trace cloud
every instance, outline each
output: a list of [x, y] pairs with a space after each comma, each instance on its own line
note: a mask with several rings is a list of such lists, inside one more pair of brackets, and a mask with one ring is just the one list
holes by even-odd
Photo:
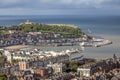
[[[93, 9], [102, 9], [115, 10], [119, 10], [120, 8], [120, 0], [0, 0], [0, 10], [1, 8], [0, 12], [2, 11], [6, 12], [5, 11], [7, 12], [7, 10], [12, 10], [25, 13], [30, 13], [31, 10], [31, 13], [34, 13], [38, 11], [40, 13], [41, 11], [46, 12], [52, 12], [52, 11], [57, 13], [62, 12], [66, 12], [64, 13], [68, 12], [66, 11], [71, 12], [75, 10], [78, 12], [78, 10], [84, 11], [87, 10], [89, 11]], [[45, 11], [46, 10], [48, 11]]]
[[70, 8], [68, 7], [77, 8], [82, 8], [87, 7], [87, 8], [91, 7], [95, 7], [95, 8], [100, 7], [104, 7], [108, 6], [106, 7], [116, 6], [116, 4], [119, 8], [120, 0], [0, 0], [0, 7], [4, 7], [3, 8], [7, 7], [11, 8], [9, 7], [20, 7], [27, 8], [25, 7], [29, 8], [33, 7], [38, 8], [47, 8], [45, 7], [50, 8]]

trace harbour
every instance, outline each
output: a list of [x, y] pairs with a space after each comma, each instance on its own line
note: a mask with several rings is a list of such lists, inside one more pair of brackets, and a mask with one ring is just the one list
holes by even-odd
[[59, 1], [51, 0], [11, 0], [1, 0], [0, 3], [0, 80], [120, 80], [120, 0], [57, 0]]
[[[99, 35], [104, 38], [93, 38], [85, 40], [85, 38], [81, 39], [71, 39], [64, 43], [65, 40], [61, 40], [63, 41], [57, 40], [57, 45], [56, 43], [51, 45], [52, 44], [46, 45], [47, 44], [39, 45], [40, 44], [35, 45], [31, 44], [31, 40], [29, 35], [28, 39], [27, 37], [28, 43], [26, 43], [31, 45], [24, 45], [26, 44], [21, 45], [17, 45], [15, 44], [19, 44], [16, 41], [14, 46], [10, 46], [14, 43], [12, 39], [12, 41], [8, 41], [9, 43], [6, 42], [5, 46], [6, 45], [11, 45], [0, 49], [1, 50], [5, 50], [3, 49], [10, 51], [10, 53], [14, 53], [14, 55], [12, 58], [16, 59], [11, 61], [14, 62], [14, 66], [9, 65], [11, 64], [7, 64], [3, 67], [2, 65], [0, 71], [8, 75], [14, 74], [16, 76], [20, 76], [18, 77], [18, 80], [21, 75], [24, 75], [23, 79], [31, 78], [42, 79], [40, 78], [45, 77], [48, 79], [59, 79], [57, 80], [66, 79], [73, 79], [74, 77], [77, 79], [84, 78], [84, 79], [101, 77], [106, 76], [106, 78], [109, 78], [109, 74], [113, 76], [111, 73], [111, 70], [114, 74], [114, 71], [117, 75], [118, 77], [119, 73], [119, 66], [117, 66], [119, 61], [119, 55], [120, 57], [119, 50], [119, 39], [120, 41], [119, 35], [114, 35], [117, 33], [110, 35], [112, 34], [103, 34], [100, 30], [100, 32], [96, 30], [95, 29], [95, 33], [97, 31], [98, 34], [95, 35]], [[69, 53], [69, 51], [75, 50], [78, 49], [79, 53], [71, 54], [71, 56], [67, 54], [63, 55], [62, 56], [61, 52], [67, 53], [65, 52]], [[118, 57], [117, 61], [117, 65], [114, 61], [114, 57], [111, 56], [114, 54]], [[104, 66], [109, 68], [107, 69], [101, 69], [98, 67], [105, 67]], [[6, 76], [10, 79], [13, 79], [13, 77], [11, 76]], [[46, 42], [55, 42], [52, 40], [51, 41], [45, 40], [45, 41]], [[2, 59], [6, 60], [6, 57], [3, 55]], [[7, 59], [10, 59], [10, 54], [7, 54], [8, 58]], [[107, 63], [110, 62], [113, 64], [111, 66], [107, 66], [111, 64]], [[31, 54], [31, 52], [29, 53], [29, 51], [33, 51], [32, 53], [36, 53], [35, 54]], [[21, 73], [21, 70], [23, 70], [25, 74]], [[87, 70], [88, 73], [83, 73]], [[92, 73], [89, 73], [89, 71], [92, 71]], [[85, 74], [79, 74], [79, 72]], [[39, 76], [35, 75], [37, 74], [41, 75]], [[20, 62], [18, 59], [21, 59]], [[95, 75], [98, 74], [99, 74], [99, 76]], [[22, 39], [26, 40], [23, 38], [22, 38]], [[14, 50], [15, 52], [15, 53], [13, 52]], [[65, 67], [66, 65], [67, 67], [67, 68]], [[89, 68], [90, 66], [91, 68], [91, 69]], [[81, 76], [85, 75], [84, 76], [84, 77]], [[78, 73], [77, 71], [78, 68]], [[103, 73], [105, 72], [106, 74]], [[38, 48], [38, 52], [37, 50]], [[20, 49], [20, 53], [19, 51]]]

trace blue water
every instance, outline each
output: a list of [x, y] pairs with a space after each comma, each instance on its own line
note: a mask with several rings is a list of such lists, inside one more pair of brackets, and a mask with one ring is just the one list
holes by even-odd
[[44, 23], [55, 24], [53, 23], [62, 24], [73, 24], [78, 26], [82, 28], [83, 32], [84, 30], [86, 33], [88, 28], [92, 30], [93, 32], [94, 33], [98, 34], [96, 33], [111, 34], [111, 35], [114, 34], [119, 35], [120, 33], [120, 16], [86, 16], [74, 15], [76, 16], [72, 15], [67, 16], [65, 15], [54, 15], [56, 16], [50, 15], [44, 15], [40, 16], [36, 15], [32, 15], [34, 16], [0, 16], [0, 25], [10, 26], [11, 25], [17, 25], [22, 22], [26, 21], [28, 19], [32, 22]]
[[0, 25], [2, 26], [6, 26], [17, 25], [21, 23], [21, 22], [25, 22], [28, 18], [31, 22], [41, 23], [50, 24], [73, 24], [78, 26], [81, 27], [84, 32], [87, 33], [88, 27], [93, 33], [91, 34], [96, 35], [98, 35], [108, 39], [114, 42], [113, 43], [112, 45], [111, 45], [99, 48], [87, 48], [85, 51], [86, 56], [89, 57], [94, 57], [101, 58], [105, 57], [104, 58], [112, 56], [113, 53], [116, 53], [119, 57], [120, 55], [120, 16], [91, 16], [75, 15], [31, 15], [29, 16], [0, 16]]

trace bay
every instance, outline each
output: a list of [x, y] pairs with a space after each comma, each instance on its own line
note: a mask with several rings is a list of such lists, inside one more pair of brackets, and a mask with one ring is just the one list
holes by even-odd
[[[97, 48], [93, 47], [87, 48], [86, 47], [84, 53], [85, 57], [94, 58], [105, 58], [112, 57], [113, 54], [115, 54], [120, 57], [120, 16], [103, 16], [105, 15], [99, 16], [93, 16], [77, 15], [12, 15], [14, 16], [8, 15], [1, 15], [0, 18], [0, 25], [3, 26], [19, 25], [21, 23], [27, 21], [25, 20], [30, 20], [32, 22], [47, 24], [71, 24], [79, 26], [86, 34], [89, 34], [87, 30], [89, 29], [93, 32], [92, 33], [91, 35], [100, 36], [104, 38], [112, 41], [113, 43], [113, 44]], [[63, 46], [65, 47], [51, 48], [40, 48], [43, 49], [47, 49], [54, 50], [59, 49], [57, 50], [62, 49], [79, 48], [81, 48], [78, 46]]]

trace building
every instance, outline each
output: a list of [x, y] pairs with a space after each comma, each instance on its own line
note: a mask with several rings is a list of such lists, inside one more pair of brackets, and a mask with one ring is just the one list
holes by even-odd
[[37, 74], [42, 77], [45, 77], [47, 74], [47, 69], [45, 68], [38, 68], [40, 69], [35, 69], [36, 74]]
[[83, 56], [82, 50], [75, 49], [77, 50], [66, 50], [66, 54], [67, 53], [69, 57], [69, 61], [76, 60], [81, 60]]
[[24, 80], [34, 80], [34, 72], [31, 70], [25, 70], [23, 76], [24, 76]]
[[12, 61], [12, 57], [10, 52], [6, 50], [4, 50], [4, 54], [7, 58], [7, 61], [11, 63]]
[[80, 74], [80, 76], [89, 77], [91, 76], [90, 72], [90, 68], [78, 68], [77, 70]]
[[25, 24], [32, 24], [32, 21], [31, 23], [28, 19], [26, 22], [22, 23], [18, 24], [20, 25]]
[[62, 73], [63, 68], [63, 64], [61, 62], [60, 64], [56, 63], [52, 64], [51, 62], [46, 66], [48, 67], [52, 67], [53, 71], [53, 74]]
[[6, 56], [1, 52], [0, 53], [0, 67], [2, 63], [3, 65], [7, 60]]
[[20, 61], [19, 64], [19, 69], [22, 70], [27, 70], [29, 67], [28, 63], [25, 61]]

